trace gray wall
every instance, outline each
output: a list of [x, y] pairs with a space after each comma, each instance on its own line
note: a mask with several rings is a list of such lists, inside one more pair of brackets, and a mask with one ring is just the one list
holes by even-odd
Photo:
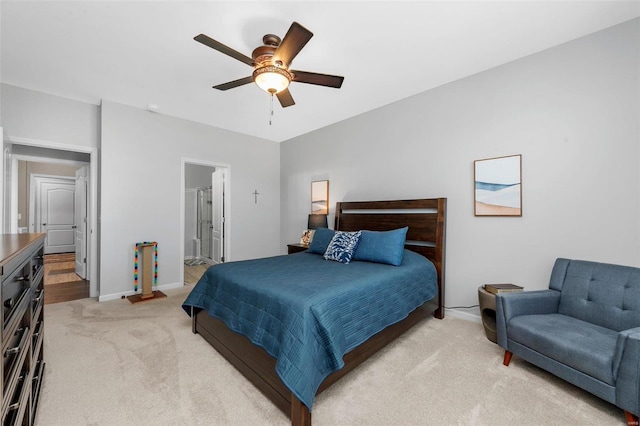
[[[446, 306], [477, 305], [477, 287], [485, 283], [510, 282], [525, 286], [527, 290], [547, 288], [551, 267], [556, 257], [578, 258], [639, 266], [640, 229], [639, 122], [640, 20], [637, 19], [435, 89], [302, 136], [281, 144], [282, 253], [286, 243], [297, 242], [309, 211], [310, 181], [329, 178], [332, 213], [337, 201], [448, 197]], [[473, 160], [522, 153], [523, 175], [523, 216], [502, 218], [473, 216]]]
[[[104, 101], [102, 105], [101, 242], [101, 301], [132, 290], [133, 252], [136, 242], [157, 240], [159, 249], [159, 286], [182, 285], [179, 278], [182, 269], [183, 229], [179, 226], [185, 205], [180, 195], [184, 192], [182, 161], [189, 159], [229, 166], [228, 200], [231, 208], [228, 225], [230, 246], [229, 260], [238, 260], [279, 254], [279, 218], [280, 212], [279, 147], [277, 143], [110, 102]], [[256, 205], [252, 193], [255, 188], [261, 194]]]
[[71, 146], [94, 147], [99, 147], [100, 121], [100, 107], [98, 106], [14, 86], [1, 84], [2, 120], [5, 133], [10, 136], [42, 141], [56, 142]]
[[[101, 301], [133, 291], [133, 248], [136, 242], [154, 240], [159, 241], [159, 286], [180, 286], [183, 243], [180, 238], [182, 201], [182, 158], [228, 165], [230, 170], [230, 196], [231, 212], [229, 223], [230, 259], [235, 260], [267, 256], [279, 253], [279, 217], [280, 211], [279, 184], [279, 147], [276, 143], [105, 101], [101, 107], [18, 87], [1, 84], [2, 118], [5, 138], [49, 142], [69, 148], [80, 147], [97, 148], [100, 163], [99, 216], [100, 255], [99, 276]], [[260, 191], [259, 204], [254, 204], [253, 189]]]
[[[2, 108], [3, 138], [2, 144], [8, 141], [14, 143], [12, 147], [14, 152], [43, 158], [52, 157], [76, 161], [87, 161], [87, 154], [91, 160], [90, 174], [91, 196], [89, 210], [91, 233], [88, 263], [91, 271], [90, 280], [90, 295], [98, 296], [98, 273], [99, 255], [98, 250], [99, 226], [98, 219], [99, 183], [98, 170], [99, 152], [100, 106], [90, 104], [1, 83], [0, 88]], [[79, 156], [68, 151], [74, 151], [86, 153]], [[54, 148], [57, 152], [52, 151], [43, 147]]]

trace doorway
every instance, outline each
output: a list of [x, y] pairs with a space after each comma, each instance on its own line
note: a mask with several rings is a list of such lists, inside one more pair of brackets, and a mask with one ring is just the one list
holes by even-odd
[[[28, 180], [28, 185], [23, 182], [19, 185], [19, 199], [24, 198], [24, 188], [28, 186], [29, 213], [28, 218], [29, 232], [45, 233], [44, 255], [44, 268], [45, 304], [75, 300], [89, 297], [90, 293], [89, 282], [87, 278], [87, 241], [85, 228], [87, 221], [87, 191], [86, 178], [89, 167], [77, 165], [60, 167], [53, 165], [31, 164], [27, 162], [19, 161], [19, 169]], [[51, 172], [59, 172], [61, 175], [46, 175], [28, 172], [44, 168]]]
[[225, 262], [228, 258], [228, 249], [229, 195], [228, 191], [229, 173], [229, 167], [225, 165], [199, 163], [183, 160], [183, 186], [184, 192], [183, 227], [183, 281], [187, 284], [195, 284], [206, 270], [213, 265]]
[[[48, 213], [53, 215], [54, 225], [62, 224], [67, 227], [61, 230], [57, 228], [51, 238], [47, 237], [48, 246], [62, 246], [48, 255], [57, 257], [48, 268], [55, 272], [48, 277], [57, 284], [74, 283], [75, 288], [81, 282], [82, 292], [60, 286], [56, 289], [61, 290], [62, 297], [55, 301], [73, 300], [79, 298], [98, 296], [99, 291], [97, 275], [97, 231], [91, 227], [91, 223], [97, 223], [97, 166], [95, 159], [98, 151], [94, 148], [70, 146], [46, 141], [35, 141], [19, 138], [11, 138], [2, 142], [5, 159], [5, 204], [3, 210], [6, 220], [4, 232], [16, 233], [27, 232], [37, 232], [35, 218], [28, 215], [32, 207], [30, 175], [34, 174], [46, 177], [64, 178], [70, 183], [80, 184], [84, 191], [76, 191], [71, 197], [71, 191], [67, 191], [65, 195], [48, 197]], [[73, 219], [73, 223], [69, 226], [68, 209], [61, 214], [59, 208], [63, 202], [83, 207], [74, 211], [77, 217]], [[41, 227], [43, 222], [48, 226], [53, 224], [47, 217], [47, 221], [38, 221]], [[46, 299], [54, 295], [51, 291], [47, 293]], [[75, 171], [79, 170], [81, 174], [79, 178]], [[42, 191], [48, 185], [40, 185]], [[76, 197], [84, 196], [84, 202]]]

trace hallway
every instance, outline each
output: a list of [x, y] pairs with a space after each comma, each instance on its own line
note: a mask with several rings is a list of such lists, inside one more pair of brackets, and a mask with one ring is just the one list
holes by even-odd
[[85, 298], [89, 298], [89, 282], [81, 278], [75, 272], [75, 253], [64, 253], [60, 254], [45, 254], [44, 267], [45, 304], [57, 303]]

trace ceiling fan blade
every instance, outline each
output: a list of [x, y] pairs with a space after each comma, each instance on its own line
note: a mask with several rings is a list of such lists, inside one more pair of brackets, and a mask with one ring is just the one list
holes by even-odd
[[340, 88], [344, 80], [344, 77], [340, 76], [323, 74], [296, 70], [290, 70], [294, 75], [293, 81], [303, 83], [325, 86], [327, 87]]
[[222, 53], [227, 55], [244, 63], [248, 65], [253, 67], [255, 64], [253, 59], [223, 44], [203, 34], [199, 34], [198, 36], [194, 37], [194, 41], [195, 40]]
[[280, 103], [283, 108], [290, 106], [295, 105], [295, 101], [294, 101], [290, 92], [288, 88], [276, 94], [277, 97]]
[[298, 23], [294, 21], [278, 47], [273, 56], [274, 62], [280, 61], [285, 68], [288, 68], [290, 64], [297, 55], [313, 36], [313, 33], [308, 30]]
[[225, 83], [215, 86], [213, 86], [214, 89], [223, 90], [227, 90], [247, 84], [251, 83], [254, 81], [252, 76], [248, 76], [240, 79]]

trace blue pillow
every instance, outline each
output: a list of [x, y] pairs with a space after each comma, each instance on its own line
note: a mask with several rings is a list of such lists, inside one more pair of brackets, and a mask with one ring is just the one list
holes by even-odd
[[403, 259], [405, 239], [409, 227], [405, 227], [389, 231], [381, 231], [383, 232], [363, 230], [358, 246], [353, 258], [355, 260], [366, 261], [387, 264], [397, 266], [401, 264]]
[[311, 242], [307, 251], [309, 253], [314, 253], [323, 255], [326, 251], [329, 244], [335, 233], [336, 232], [332, 230], [327, 228], [317, 228], [313, 234]]
[[332, 260], [347, 264], [351, 261], [353, 254], [357, 248], [361, 233], [361, 231], [351, 232], [337, 231], [331, 240], [324, 255], [325, 260]]

